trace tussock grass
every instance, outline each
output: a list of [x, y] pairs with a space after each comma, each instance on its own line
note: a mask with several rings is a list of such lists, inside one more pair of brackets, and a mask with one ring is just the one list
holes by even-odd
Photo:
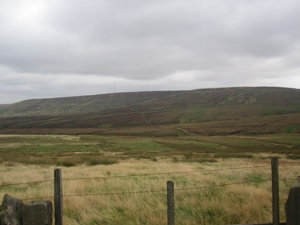
[[[166, 224], [166, 183], [169, 179], [175, 182], [175, 198], [176, 218], [177, 224], [216, 224], [239, 224], [271, 222], [271, 184], [269, 180], [271, 176], [270, 165], [270, 160], [256, 159], [226, 159], [211, 163], [194, 163], [180, 162], [174, 163], [167, 160], [154, 162], [149, 160], [131, 160], [122, 160], [119, 164], [89, 166], [84, 164], [73, 167], [63, 167], [63, 179], [69, 179], [63, 181], [64, 203], [64, 223], [70, 225], [113, 224]], [[9, 167], [2, 163], [0, 167], [0, 185], [53, 179], [54, 166], [45, 166], [16, 164]], [[6, 193], [22, 199], [27, 203], [32, 198], [43, 198], [53, 196], [53, 182], [48, 182], [1, 187], [0, 197]], [[299, 173], [299, 164], [294, 160], [280, 160], [280, 179], [294, 179]], [[280, 181], [281, 213], [282, 222], [285, 220], [283, 208], [289, 189], [293, 184], [292, 180]], [[253, 183], [235, 184], [240, 182], [251, 182]], [[77, 178], [95, 178], [93, 179], [75, 179]], [[225, 186], [217, 186], [223, 184], [232, 184]]]

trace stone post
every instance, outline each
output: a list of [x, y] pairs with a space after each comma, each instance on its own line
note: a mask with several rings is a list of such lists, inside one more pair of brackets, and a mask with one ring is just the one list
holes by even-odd
[[22, 218], [23, 220], [23, 225], [52, 225], [52, 210], [53, 212], [52, 203], [49, 201], [33, 201], [23, 206]]
[[0, 225], [22, 225], [22, 210], [24, 205], [22, 201], [7, 194], [5, 194], [3, 200], [0, 213]]
[[289, 225], [300, 225], [300, 177], [299, 175], [297, 179], [298, 181], [290, 190], [289, 195], [287, 201], [285, 205], [286, 217], [286, 224]]

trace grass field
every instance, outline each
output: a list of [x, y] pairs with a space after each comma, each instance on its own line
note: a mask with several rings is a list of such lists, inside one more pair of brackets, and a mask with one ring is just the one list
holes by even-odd
[[[279, 156], [281, 220], [285, 222], [284, 207], [289, 189], [293, 184], [295, 178], [299, 175], [300, 143], [300, 135], [227, 136], [212, 136], [188, 135], [184, 135], [176, 137], [99, 136], [95, 135], [0, 135], [0, 195], [9, 194], [28, 202], [35, 198], [39, 198], [53, 200], [53, 170], [59, 166], [63, 171], [64, 209], [64, 223], [70, 225], [123, 224], [166, 224], [166, 182], [171, 179], [175, 184], [176, 223], [190, 225], [195, 224], [205, 224], [209, 225], [263, 223], [271, 222], [271, 182], [270, 157]], [[33, 181], [44, 181], [46, 182], [28, 183]]]
[[0, 135], [0, 163], [13, 165], [15, 163], [45, 165], [67, 166], [107, 164], [113, 164], [124, 160], [133, 159], [148, 159], [152, 161], [165, 160], [170, 160], [176, 162], [215, 162], [223, 158], [254, 158], [263, 159], [271, 155], [278, 154], [285, 158], [292, 159], [300, 159], [300, 135], [274, 135], [252, 136], [204, 136], [196, 135], [172, 137], [149, 137], [115, 136], [79, 135], [75, 136], [67, 135]]

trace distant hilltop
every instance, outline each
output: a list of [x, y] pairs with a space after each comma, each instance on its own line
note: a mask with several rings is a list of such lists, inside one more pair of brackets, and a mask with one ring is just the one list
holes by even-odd
[[169, 105], [180, 107], [188, 105], [236, 105], [255, 103], [257, 104], [276, 105], [280, 106], [300, 103], [300, 89], [269, 87], [236, 87], [234, 88], [224, 88], [200, 89], [185, 91], [158, 91], [138, 92], [118, 93], [84, 96], [55, 98], [35, 99], [26, 100], [16, 103], [8, 105], [0, 105], [0, 116], [23, 116], [46, 115], [66, 115], [86, 113], [97, 112], [102, 110], [106, 110], [131, 106], [136, 105], [144, 107], [157, 104], [161, 107], [165, 107]]
[[[242, 132], [250, 132], [276, 133], [288, 130], [295, 133], [300, 132], [300, 89], [273, 87], [235, 87], [229, 88], [200, 89], [185, 91], [158, 91], [140, 92], [118, 93], [86, 96], [27, 100], [0, 107], [0, 128], [5, 130], [12, 129], [64, 129], [69, 128], [84, 129], [91, 128], [95, 129], [132, 127], [141, 126], [149, 126], [193, 124], [192, 132], [199, 132], [199, 126], [206, 126], [206, 134], [213, 126], [220, 127], [213, 132], [221, 133], [228, 132], [228, 128]], [[205, 129], [200, 132], [205, 133]]]

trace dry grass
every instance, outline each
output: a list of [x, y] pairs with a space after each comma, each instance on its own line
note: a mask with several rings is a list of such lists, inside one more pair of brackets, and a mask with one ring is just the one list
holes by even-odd
[[[130, 225], [145, 224], [157, 225], [166, 224], [166, 184], [167, 180], [174, 180], [175, 187], [176, 223], [190, 225], [203, 224], [207, 225], [261, 223], [271, 222], [271, 182], [266, 180], [270, 179], [270, 159], [224, 159], [214, 163], [191, 163], [183, 162], [175, 163], [168, 160], [160, 160], [155, 162], [148, 160], [124, 160], [117, 164], [92, 166], [82, 165], [74, 167], [63, 167], [63, 179], [72, 179], [63, 181], [64, 201], [64, 223], [70, 225], [122, 224]], [[53, 179], [54, 166], [23, 165], [15, 163], [10, 165], [3, 163], [0, 166], [0, 185], [15, 183], [23, 183]], [[43, 198], [53, 196], [53, 181], [33, 184], [26, 184], [11, 186], [2, 186], [0, 190], [0, 197], [7, 193], [20, 199]], [[299, 163], [295, 160], [280, 159], [280, 179], [294, 179], [299, 174]], [[292, 180], [280, 181], [281, 213], [282, 222], [285, 220], [283, 208], [289, 189], [293, 184]], [[236, 184], [225, 186], [216, 186], [222, 184], [238, 183], [240, 182], [252, 182], [254, 183]], [[89, 179], [83, 180], [74, 178], [92, 178], [95, 177], [106, 177], [95, 179]], [[155, 174], [157, 175], [137, 176], [143, 174]], [[187, 173], [176, 173], [184, 170]], [[31, 200], [23, 200], [27, 202]]]
[[[299, 135], [232, 136], [199, 136], [195, 135], [174, 137], [134, 137], [85, 135], [79, 136], [55, 135], [0, 135], [0, 197], [7, 193], [28, 202], [33, 198], [39, 198], [53, 200], [53, 171], [58, 166], [63, 168], [64, 212], [64, 223], [68, 225], [126, 224], [148, 224], [152, 225], [166, 224], [166, 182], [171, 179], [175, 184], [176, 224], [206, 224], [208, 225], [260, 223], [271, 222], [271, 184], [270, 157], [280, 157], [280, 179], [293, 179], [299, 175]], [[293, 180], [280, 181], [281, 211], [281, 219], [285, 220], [283, 207]], [[44, 181], [48, 182], [25, 184], [32, 181]], [[25, 183], [20, 185], [6, 186], [14, 183]], [[93, 178], [91, 179], [75, 179], [77, 178]]]

